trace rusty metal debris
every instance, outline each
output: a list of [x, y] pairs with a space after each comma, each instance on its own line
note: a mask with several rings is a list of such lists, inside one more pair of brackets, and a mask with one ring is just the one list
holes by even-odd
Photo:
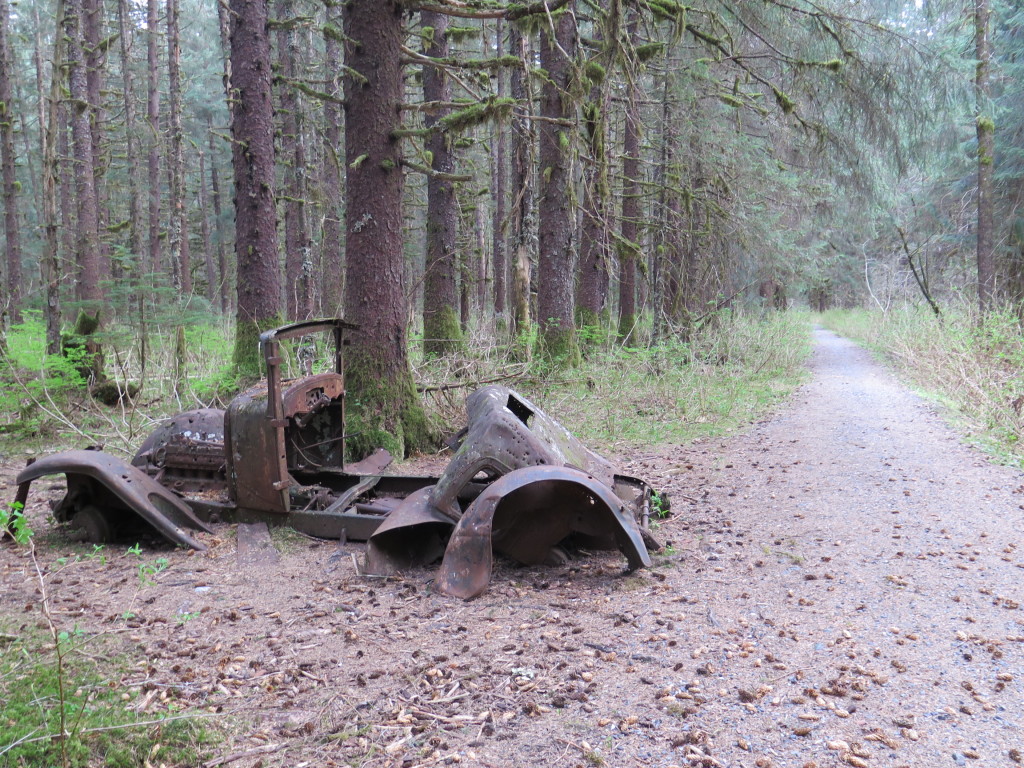
[[[653, 491], [645, 481], [617, 473], [612, 464], [583, 445], [570, 432], [516, 392], [501, 386], [484, 387], [467, 397], [468, 424], [459, 436], [459, 447], [440, 478], [382, 474], [392, 458], [383, 449], [355, 464], [345, 462], [344, 334], [355, 327], [337, 319], [294, 323], [260, 335], [267, 372], [266, 379], [234, 398], [226, 410], [204, 409], [182, 413], [163, 423], [144, 441], [130, 464], [98, 451], [70, 451], [49, 456], [27, 467], [17, 478], [21, 494], [37, 477], [66, 474], [68, 492], [53, 510], [58, 520], [76, 526], [88, 540], [107, 541], [147, 526], [176, 544], [203, 550], [204, 544], [187, 531], [210, 531], [208, 523], [254, 521], [284, 524], [315, 536], [368, 542], [364, 573], [386, 574], [442, 560], [437, 585], [443, 593], [469, 599], [488, 588], [494, 551], [525, 564], [565, 563], [568, 547], [619, 549], [631, 570], [651, 564], [644, 540]], [[328, 336], [332, 369], [314, 374], [307, 361], [303, 375], [285, 379], [283, 343]]]

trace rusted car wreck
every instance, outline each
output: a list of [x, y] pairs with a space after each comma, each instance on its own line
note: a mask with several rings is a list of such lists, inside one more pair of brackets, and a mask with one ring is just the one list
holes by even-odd
[[[77, 450], [55, 454], [30, 464], [18, 477], [19, 495], [26, 499], [31, 481], [47, 475], [66, 474], [68, 491], [53, 509], [56, 519], [79, 528], [88, 540], [106, 541], [150, 527], [175, 544], [202, 550], [206, 546], [194, 535], [217, 522], [260, 520], [287, 525], [314, 536], [369, 542], [363, 571], [378, 575], [442, 560], [436, 586], [446, 594], [470, 599], [488, 588], [495, 551], [524, 564], [561, 563], [568, 557], [566, 547], [619, 549], [632, 569], [651, 564], [645, 540], [653, 490], [646, 482], [622, 474], [520, 395], [505, 387], [487, 386], [467, 397], [468, 426], [457, 436], [457, 450], [440, 478], [383, 474], [392, 458], [383, 450], [355, 463], [345, 463], [344, 335], [355, 326], [336, 319], [291, 324], [260, 335], [267, 377], [234, 398], [225, 410], [205, 409], [181, 413], [157, 428], [144, 442], [130, 463], [98, 451]], [[285, 378], [283, 345], [301, 347], [307, 338], [325, 338], [332, 359], [329, 370], [315, 374], [307, 361], [301, 376]]]

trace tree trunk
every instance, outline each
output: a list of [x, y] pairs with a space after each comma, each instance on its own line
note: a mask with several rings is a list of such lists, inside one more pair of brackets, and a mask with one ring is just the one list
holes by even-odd
[[225, 238], [222, 217], [222, 210], [219, 177], [217, 170], [215, 137], [211, 126], [208, 125], [210, 160], [210, 182], [212, 203], [216, 232], [218, 278], [217, 289], [221, 314], [227, 315], [231, 305], [230, 300], [230, 284], [229, 269], [224, 244]]
[[[341, 175], [339, 159], [341, 135], [341, 111], [336, 101], [328, 100], [324, 102], [324, 118], [322, 178], [323, 198], [323, 226], [321, 306], [323, 312], [330, 316], [340, 316], [342, 312], [343, 280], [343, 269], [341, 219]], [[332, 97], [341, 99], [340, 75], [341, 69], [341, 59], [339, 41], [341, 35], [340, 20], [331, 10], [324, 28], [326, 64], [329, 86], [328, 90]]]
[[292, 0], [277, 0], [276, 11], [278, 17], [277, 40], [278, 67], [282, 77], [278, 80], [281, 123], [281, 154], [287, 159], [284, 184], [285, 281], [288, 318], [296, 320], [307, 319], [312, 315], [311, 289], [312, 281], [309, 234], [306, 222], [304, 177], [306, 165], [299, 97], [292, 83], [297, 77], [295, 33], [289, 21], [292, 15]]
[[232, 123], [232, 149], [235, 184], [235, 234], [237, 269], [237, 300], [234, 363], [242, 375], [255, 376], [259, 374], [258, 336], [261, 331], [280, 322], [280, 282], [276, 223], [273, 107], [271, 99], [271, 54], [268, 33], [268, 0], [231, 0], [231, 35], [232, 89], [236, 95]]
[[[58, 121], [59, 182], [62, 260], [68, 265], [73, 262], [76, 252], [76, 234], [75, 221], [76, 213], [74, 164], [71, 147], [70, 104], [65, 101], [62, 93], [55, 103], [58, 111]], [[66, 90], [67, 78], [65, 73], [61, 86]], [[59, 270], [63, 273], [71, 271], [71, 268]], [[65, 45], [65, 57], [67, 53]]]
[[[452, 138], [438, 122], [451, 110], [444, 107], [436, 113], [430, 112], [424, 114], [424, 127], [432, 130], [424, 143], [431, 158], [431, 169], [438, 175], [427, 176], [426, 260], [425, 264], [423, 310], [424, 354], [428, 357], [439, 356], [455, 351], [463, 345], [456, 277], [459, 266], [456, 242], [458, 223], [458, 216], [454, 181], [450, 178], [454, 170], [454, 155], [451, 145]], [[434, 32], [424, 43], [424, 55], [443, 60], [449, 53], [447, 36], [448, 18], [440, 13], [423, 11], [421, 15], [421, 34], [426, 36], [429, 29]], [[452, 87], [446, 72], [440, 67], [424, 65], [422, 73], [424, 102], [451, 103]]]
[[190, 297], [193, 290], [189, 241], [188, 208], [186, 204], [184, 142], [181, 118], [182, 101], [181, 96], [179, 22], [178, 0], [167, 0], [168, 74], [169, 107], [168, 111], [170, 148], [170, 216], [169, 249], [173, 263], [174, 284], [184, 299]]
[[231, 49], [230, 34], [231, 27], [228, 10], [225, 2], [217, 2], [218, 28], [224, 70], [222, 74], [222, 83], [227, 101], [229, 114], [232, 110], [231, 85], [231, 75], [232, 65], [230, 53]]
[[[499, 336], [504, 335], [507, 322], [507, 267], [504, 230], [507, 204], [506, 199], [506, 184], [507, 172], [506, 143], [507, 125], [497, 124], [494, 131], [493, 150], [492, 194], [493, 215], [492, 219], [493, 285], [493, 299], [496, 331]], [[503, 55], [503, 43], [504, 25], [500, 18], [496, 22], [495, 37], [495, 51], [498, 58]], [[506, 98], [506, 75], [503, 67], [495, 73], [497, 80], [497, 96], [499, 100]]]
[[359, 325], [348, 351], [347, 386], [351, 407], [351, 431], [357, 433], [346, 449], [356, 456], [382, 446], [401, 456], [428, 447], [431, 441], [427, 421], [418, 400], [408, 362], [406, 324], [408, 314], [403, 280], [402, 215], [403, 176], [398, 142], [394, 139], [403, 92], [401, 60], [403, 5], [392, 0], [354, 0], [342, 8], [346, 46], [345, 89], [346, 231], [346, 273], [345, 302], [347, 319]]
[[92, 132], [90, 120], [87, 68], [82, 46], [82, 0], [66, 0], [65, 32], [68, 55], [68, 67], [77, 215], [76, 227], [77, 231], [77, 296], [88, 312], [97, 312], [101, 309], [100, 265], [97, 200], [94, 179]]
[[530, 66], [528, 41], [516, 25], [510, 25], [510, 52], [523, 62], [510, 70], [510, 94], [517, 101], [512, 126], [512, 155], [511, 188], [515, 191], [509, 215], [508, 238], [512, 275], [511, 299], [512, 305], [511, 330], [513, 338], [523, 335], [528, 331], [531, 322], [530, 301], [531, 246], [533, 242], [533, 229], [535, 218], [535, 181], [532, 173], [534, 154], [534, 125], [529, 116], [532, 112], [532, 96], [527, 72]]
[[160, 150], [161, 146], [158, 44], [158, 0], [148, 0], [147, 9], [147, 118], [149, 134], [147, 166], [148, 184], [148, 267], [152, 274], [159, 276], [163, 274], [163, 269], [160, 236], [161, 187], [160, 180]]
[[588, 158], [583, 174], [584, 198], [579, 277], [577, 292], [577, 319], [582, 328], [598, 328], [602, 326], [602, 315], [605, 311], [610, 280], [610, 235], [608, 227], [609, 177], [607, 150], [607, 117], [610, 106], [609, 78], [606, 73], [601, 82], [592, 86], [584, 111]]
[[0, 325], [5, 326], [3, 315], [9, 314], [10, 319], [16, 322], [20, 321], [21, 289], [21, 261], [20, 228], [18, 210], [18, 185], [16, 177], [16, 158], [14, 152], [14, 136], [15, 110], [12, 95], [13, 58], [8, 41], [9, 10], [7, 0], [0, 0], [0, 165], [2, 169], [2, 178], [7, 271], [7, 287], [5, 301], [0, 301]]
[[570, 2], [566, 10], [554, 18], [554, 38], [550, 27], [542, 24], [540, 63], [547, 76], [542, 87], [540, 112], [545, 119], [539, 130], [540, 152], [540, 206], [537, 295], [539, 334], [538, 343], [543, 356], [567, 365], [576, 365], [579, 360], [579, 348], [575, 328], [573, 295], [575, 271], [571, 235], [575, 222], [571, 204], [571, 164], [573, 129], [565, 125], [565, 121], [574, 122], [574, 101], [570, 93], [572, 62], [566, 57], [574, 55], [577, 41], [574, 3]]
[[207, 282], [206, 297], [211, 309], [216, 307], [216, 293], [218, 285], [217, 273], [213, 258], [211, 236], [209, 224], [209, 218], [208, 203], [206, 191], [205, 154], [203, 150], [199, 150], [199, 173], [198, 196], [200, 218], [202, 246]]
[[476, 276], [475, 274], [477, 311], [482, 323], [486, 315], [486, 307], [489, 290], [488, 271], [488, 259], [486, 229], [486, 216], [485, 207], [478, 201], [474, 211], [474, 231], [476, 242]]
[[[44, 245], [41, 271], [46, 293], [46, 351], [48, 355], [58, 355], [60, 351], [62, 315], [60, 297], [60, 278], [61, 274], [58, 244], [58, 227], [57, 182], [60, 175], [58, 152], [58, 132], [60, 128], [60, 103], [63, 87], [64, 41], [63, 30], [65, 13], [64, 0], [58, 0], [54, 16], [55, 31], [50, 80], [49, 99], [46, 108], [46, 120], [40, 126], [40, 141], [43, 160], [43, 212]], [[36, 22], [38, 28], [40, 19], [37, 13]]]
[[96, 201], [98, 266], [101, 271], [98, 279], [102, 282], [109, 281], [112, 275], [109, 247], [101, 235], [106, 231], [109, 220], [105, 180], [109, 163], [104, 150], [103, 134], [105, 119], [103, 104], [104, 69], [106, 57], [106, 47], [101, 44], [104, 38], [103, 29], [103, 0], [84, 0], [82, 14], [82, 31], [85, 57], [88, 100], [88, 113], [90, 125], [93, 160], [92, 172]]
[[[636, 275], [640, 249], [638, 240], [640, 213], [640, 154], [639, 73], [634, 71], [628, 73], [623, 139], [623, 181], [622, 218], [620, 228], [621, 241], [618, 249], [619, 263], [619, 337], [623, 344], [628, 345], [635, 343], [637, 318], [636, 313]], [[636, 14], [634, 14], [628, 23], [628, 35], [634, 46], [638, 40]]]
[[995, 260], [993, 244], [993, 220], [994, 132], [995, 128], [992, 110], [990, 87], [990, 64], [991, 60], [990, 27], [991, 8], [988, 0], [975, 0], [975, 29], [976, 65], [975, 84], [978, 178], [977, 201], [977, 269], [979, 308], [983, 314], [992, 309], [995, 298]]
[[139, 173], [141, 152], [139, 142], [135, 99], [133, 93], [133, 76], [130, 49], [135, 27], [129, 23], [128, 0], [118, 0], [118, 21], [120, 40], [122, 91], [124, 113], [129, 192], [128, 248], [136, 262], [136, 281], [145, 271], [138, 268], [138, 261], [143, 258], [141, 225], [142, 207], [142, 191]]

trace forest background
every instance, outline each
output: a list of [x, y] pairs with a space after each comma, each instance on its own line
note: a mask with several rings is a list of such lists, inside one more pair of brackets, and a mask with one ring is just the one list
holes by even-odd
[[[21, 436], [74, 432], [78, 420], [52, 394], [86, 390], [122, 409], [133, 399], [154, 415], [227, 397], [258, 370], [255, 333], [283, 321], [338, 314], [360, 325], [347, 354], [355, 454], [382, 443], [403, 454], [432, 445], [438, 424], [423, 416], [420, 393], [428, 393], [434, 416], [476, 381], [509, 379], [529, 389], [554, 380], [620, 398], [641, 380], [664, 379], [663, 391], [637, 394], [643, 404], [625, 407], [619, 434], [664, 438], [645, 413], [666, 424], [715, 422], [693, 389], [670, 392], [684, 374], [696, 384], [725, 369], [746, 371], [737, 391], [769, 378], [801, 334], [769, 310], [873, 308], [886, 319], [919, 305], [930, 315], [887, 325], [907, 330], [882, 342], [890, 351], [924, 339], [955, 356], [958, 338], [985, 362], [1005, 443], [1019, 433], [1018, 320], [1024, 300], [1024, 99], [1022, 9], [1002, 2], [676, 2], [672, 0], [550, 0], [536, 3], [263, 1], [206, 3], [195, 0], [0, 0], [0, 145], [3, 165], [5, 431]], [[148, 423], [100, 419], [126, 446]]]

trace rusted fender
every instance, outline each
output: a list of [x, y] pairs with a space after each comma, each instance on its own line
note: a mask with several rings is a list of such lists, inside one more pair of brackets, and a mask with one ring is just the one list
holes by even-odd
[[69, 490], [76, 488], [98, 503], [104, 497], [122, 505], [119, 509], [108, 503], [104, 511], [115, 514], [114, 524], [119, 516], [133, 512], [137, 514], [173, 543], [202, 551], [206, 549], [205, 545], [189, 536], [183, 529], [213, 532], [196, 517], [184, 502], [142, 471], [118, 458], [98, 451], [74, 450], [56, 454], [40, 459], [21, 472], [16, 479], [17, 484], [28, 483], [44, 475], [67, 474]]
[[469, 600], [485, 591], [490, 581], [494, 549], [527, 565], [544, 562], [556, 545], [572, 533], [579, 533], [595, 540], [611, 538], [626, 557], [630, 570], [651, 564], [650, 558], [635, 520], [609, 487], [583, 471], [568, 467], [540, 466], [515, 470], [495, 481], [468, 508], [452, 534], [436, 582], [439, 592]]
[[453, 521], [434, 507], [430, 502], [432, 486], [428, 486], [415, 491], [403, 500], [387, 517], [369, 539], [364, 569], [364, 574], [377, 575], [388, 575], [405, 568], [430, 564], [444, 555], [446, 542], [454, 525]]

